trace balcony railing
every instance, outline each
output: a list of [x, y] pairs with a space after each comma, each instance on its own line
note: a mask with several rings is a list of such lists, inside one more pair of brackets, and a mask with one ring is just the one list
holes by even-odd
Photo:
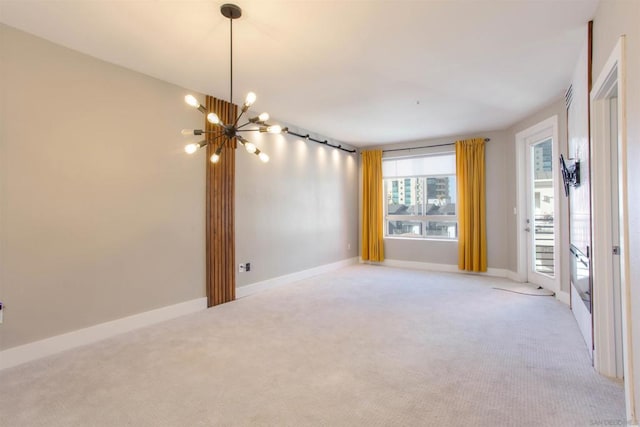
[[552, 215], [536, 215], [534, 218], [534, 237], [536, 257], [536, 271], [543, 274], [554, 275], [554, 246], [555, 242], [554, 227], [554, 219]]

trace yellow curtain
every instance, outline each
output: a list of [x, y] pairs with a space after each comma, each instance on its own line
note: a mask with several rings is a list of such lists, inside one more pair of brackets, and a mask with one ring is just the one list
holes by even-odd
[[485, 212], [485, 171], [484, 138], [457, 141], [455, 145], [456, 149], [456, 166], [458, 229], [458, 262], [460, 270], [479, 272], [487, 271], [486, 227]]
[[363, 189], [362, 212], [362, 260], [379, 261], [384, 261], [383, 232], [383, 207], [382, 150], [371, 150], [362, 152], [362, 173]]

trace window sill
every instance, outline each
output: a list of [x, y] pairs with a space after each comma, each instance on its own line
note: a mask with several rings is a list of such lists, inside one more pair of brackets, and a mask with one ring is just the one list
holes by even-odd
[[428, 238], [409, 237], [393, 236], [384, 236], [383, 240], [399, 240], [422, 241], [427, 241], [448, 242], [457, 243], [459, 239], [449, 239], [432, 237]]

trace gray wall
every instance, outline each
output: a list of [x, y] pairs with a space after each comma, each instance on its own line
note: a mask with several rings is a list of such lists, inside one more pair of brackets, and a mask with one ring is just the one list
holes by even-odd
[[[241, 286], [358, 256], [358, 154], [351, 154], [310, 141], [289, 135], [252, 134], [250, 138], [259, 148], [270, 155], [269, 164], [262, 164], [255, 156], [238, 149], [236, 161], [236, 259], [238, 263], [251, 262], [251, 272], [237, 273], [237, 285]], [[310, 132], [290, 126], [291, 130], [304, 135]], [[317, 139], [324, 140], [321, 136], [311, 134]]]
[[183, 102], [185, 89], [106, 63], [0, 24], [1, 103], [0, 156], [0, 297], [6, 305], [4, 322], [0, 327], [0, 350], [110, 320], [204, 296], [204, 162], [185, 155], [179, 129], [200, 126], [203, 118]]
[[[0, 298], [6, 305], [4, 323], [0, 327], [0, 350], [145, 311], [205, 296], [204, 214], [206, 157], [202, 151], [188, 157], [182, 148], [194, 139], [180, 136], [181, 128], [202, 128], [203, 116], [182, 102], [187, 90], [90, 57], [0, 24], [1, 93], [0, 148]], [[267, 165], [240, 149], [237, 155], [236, 255], [238, 262], [252, 262], [252, 271], [237, 276], [239, 286], [358, 256], [357, 156], [289, 136], [258, 135], [253, 141], [272, 158]]]
[[[510, 212], [509, 198], [507, 193], [508, 181], [514, 179], [514, 175], [508, 173], [513, 169], [513, 159], [507, 155], [513, 142], [509, 138], [508, 132], [498, 131], [496, 132], [480, 132], [476, 135], [457, 136], [419, 141], [408, 143], [371, 147], [384, 149], [391, 148], [408, 148], [451, 143], [457, 140], [475, 137], [483, 137], [492, 139], [486, 145], [485, 159], [487, 167], [486, 172], [487, 239], [488, 261], [489, 268], [496, 268], [505, 269], [509, 268], [508, 239], [515, 238], [504, 225]], [[440, 264], [457, 265], [457, 241], [418, 240], [387, 238], [384, 243], [385, 247], [385, 258], [389, 260], [396, 260]], [[447, 150], [454, 151], [454, 146], [442, 148], [437, 148], [426, 150], [413, 150], [404, 152], [384, 153], [384, 157], [402, 156]]]
[[[560, 97], [557, 101], [533, 114], [514, 125], [508, 131], [512, 144], [508, 147], [507, 158], [512, 159], [509, 163], [509, 176], [515, 177], [507, 182], [508, 203], [512, 213], [506, 217], [506, 224], [511, 236], [508, 240], [508, 269], [517, 273], [518, 252], [516, 235], [521, 227], [517, 224], [516, 217], [513, 213], [513, 209], [517, 207], [517, 175], [516, 166], [517, 162], [515, 142], [516, 134], [533, 126], [555, 115], [558, 117], [559, 154], [563, 154], [567, 159], [567, 116], [564, 98]], [[560, 277], [561, 285], [561, 291], [569, 292], [569, 277], [570, 273], [569, 256], [568, 202], [561, 189], [560, 212], [556, 217], [560, 222], [560, 248], [559, 261], [562, 272]], [[554, 159], [554, 168], [558, 165], [558, 160]]]
[[640, 184], [640, 169], [637, 165], [637, 161], [640, 157], [640, 100], [640, 24], [640, 2], [636, 0], [618, 0], [614, 1], [601, 1], [594, 18], [593, 71], [594, 81], [599, 76], [620, 35], [626, 34], [626, 63], [627, 89], [626, 93], [627, 121], [627, 183], [629, 190], [628, 204], [629, 220], [629, 241], [631, 304], [632, 310], [633, 364], [635, 368], [635, 389], [636, 409], [640, 410], [640, 351], [640, 264], [637, 260], [640, 253], [640, 200], [640, 193], [636, 190]]

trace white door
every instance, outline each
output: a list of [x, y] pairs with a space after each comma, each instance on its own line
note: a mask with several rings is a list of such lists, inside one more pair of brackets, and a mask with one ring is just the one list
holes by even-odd
[[591, 170], [592, 174], [593, 252], [592, 260], [593, 282], [594, 366], [598, 372], [607, 376], [624, 377], [626, 419], [630, 425], [637, 425], [636, 406], [637, 399], [635, 387], [637, 376], [633, 362], [633, 336], [631, 332], [631, 322], [633, 307], [630, 296], [630, 264], [632, 259], [629, 249], [629, 212], [627, 203], [629, 190], [627, 179], [629, 160], [627, 156], [627, 118], [625, 98], [627, 93], [625, 70], [625, 37], [621, 36], [594, 84], [591, 93]]
[[558, 293], [560, 275], [558, 257], [560, 243], [558, 221], [559, 204], [558, 157], [558, 116], [554, 116], [516, 134], [518, 179], [518, 208], [513, 210], [519, 224], [518, 241], [518, 275], [519, 279]]
[[612, 249], [611, 253], [612, 261], [612, 273], [611, 282], [613, 298], [613, 318], [615, 362], [615, 376], [618, 378], [623, 378], [623, 359], [622, 336], [621, 277], [620, 252], [620, 243], [619, 204], [620, 200], [619, 181], [618, 128], [617, 106], [618, 102], [617, 93], [615, 93], [609, 101], [610, 150], [611, 156], [610, 162], [611, 172], [611, 229]]

